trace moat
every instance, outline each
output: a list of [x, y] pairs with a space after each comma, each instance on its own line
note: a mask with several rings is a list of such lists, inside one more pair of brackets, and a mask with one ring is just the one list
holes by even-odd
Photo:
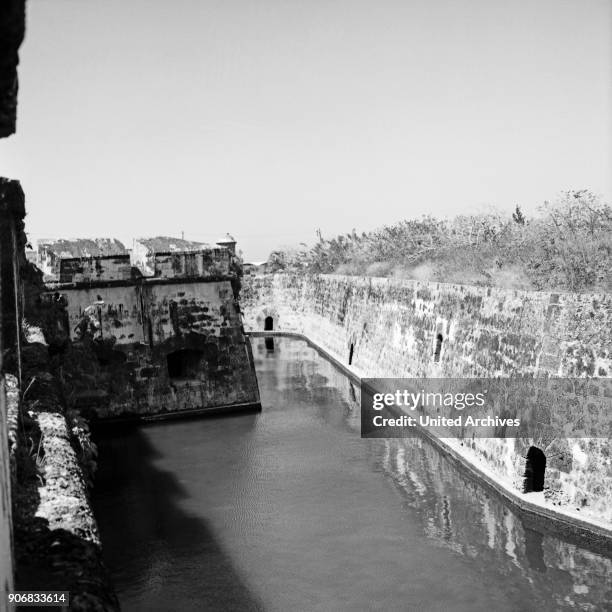
[[124, 610], [467, 610], [601, 610], [612, 604], [612, 559], [565, 541], [526, 523], [500, 500], [461, 473], [433, 448], [419, 438], [399, 440], [361, 440], [358, 392], [349, 380], [303, 341], [277, 337], [273, 340], [252, 338], [263, 412], [152, 425], [99, 435], [100, 467], [94, 490], [94, 506], [101, 533], [105, 559]]

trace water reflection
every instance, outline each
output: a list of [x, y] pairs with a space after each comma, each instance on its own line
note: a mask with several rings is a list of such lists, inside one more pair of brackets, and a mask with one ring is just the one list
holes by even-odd
[[[606, 609], [612, 605], [612, 559], [543, 533], [529, 526], [498, 498], [494, 497], [469, 478], [459, 473], [453, 465], [424, 439], [415, 438], [371, 440], [374, 466], [384, 473], [402, 499], [402, 507], [412, 509], [420, 519], [423, 532], [438, 544], [468, 558], [476, 557], [508, 574], [516, 568], [537, 593], [559, 609], [576, 607], [582, 610]], [[345, 405], [345, 422], [351, 431], [360, 431], [360, 405], [359, 388], [327, 361], [322, 360], [317, 371], [318, 376], [303, 382], [315, 396], [317, 386], [323, 385], [338, 390], [346, 390], [342, 398]], [[315, 350], [302, 345], [292, 347], [295, 358], [305, 365], [307, 355], [314, 360], [319, 360]]]
[[[128, 433], [123, 439], [100, 439], [101, 465], [95, 500], [107, 561], [126, 609], [226, 610], [230, 609], [303, 610], [517, 610], [604, 609], [611, 604], [610, 582], [612, 560], [534, 528], [465, 475], [422, 439], [360, 439], [359, 388], [302, 341], [276, 337], [272, 353], [263, 337], [252, 340], [263, 404], [262, 414], [165, 424]], [[160, 607], [160, 592], [172, 593], [174, 609]], [[236, 584], [234, 600], [224, 591]]]

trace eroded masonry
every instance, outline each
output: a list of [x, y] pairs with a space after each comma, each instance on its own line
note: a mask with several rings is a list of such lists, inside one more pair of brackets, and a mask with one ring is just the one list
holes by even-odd
[[[533, 377], [599, 378], [598, 389], [609, 395], [612, 370], [612, 301], [609, 295], [530, 292], [391, 279], [286, 273], [245, 276], [242, 300], [247, 331], [263, 333], [292, 333], [302, 335], [357, 376], [370, 378]], [[448, 442], [449, 449], [471, 465], [478, 466], [498, 483], [507, 483], [509, 494], [521, 501], [525, 486], [544, 493], [548, 508], [557, 509], [577, 524], [587, 519], [592, 527], [607, 525], [603, 530], [612, 535], [612, 468], [608, 438], [594, 431], [592, 437], [571, 438], [557, 435], [539, 440], [516, 438], [467, 438]], [[569, 411], [567, 425], [574, 426], [582, 411]]]
[[259, 398], [250, 345], [242, 328], [239, 300], [241, 268], [232, 243], [210, 247], [179, 244], [174, 239], [157, 238], [138, 241], [140, 248], [128, 254], [59, 258], [59, 280], [40, 296], [39, 307], [47, 323], [45, 329], [49, 337], [55, 336], [54, 346], [71, 341], [71, 349], [65, 357], [73, 374], [70, 387], [76, 403], [87, 415], [97, 419], [143, 417], [188, 411], [194, 412], [223, 408], [259, 408]]

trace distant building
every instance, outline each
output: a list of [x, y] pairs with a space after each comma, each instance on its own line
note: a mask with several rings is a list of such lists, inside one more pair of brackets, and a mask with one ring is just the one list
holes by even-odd
[[60, 281], [61, 261], [67, 259], [75, 260], [121, 256], [129, 255], [128, 249], [118, 240], [113, 238], [94, 238], [90, 239], [80, 239], [68, 240], [64, 239], [52, 240], [38, 240], [38, 251], [37, 264], [43, 273], [43, 277], [46, 282]]

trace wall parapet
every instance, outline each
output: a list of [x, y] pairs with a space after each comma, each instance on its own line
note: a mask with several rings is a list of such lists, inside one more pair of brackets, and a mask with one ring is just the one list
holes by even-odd
[[[23, 357], [25, 387], [20, 401], [20, 427], [12, 441], [12, 453], [15, 458], [14, 492], [13, 509], [16, 558], [16, 587], [20, 590], [48, 590], [71, 591], [70, 609], [77, 610], [95, 609], [112, 611], [120, 609], [107, 571], [103, 564], [100, 539], [89, 498], [91, 476], [88, 472], [92, 450], [85, 424], [66, 410], [60, 382], [50, 371], [48, 347], [39, 341], [24, 346]], [[41, 333], [31, 334], [40, 339]]]

